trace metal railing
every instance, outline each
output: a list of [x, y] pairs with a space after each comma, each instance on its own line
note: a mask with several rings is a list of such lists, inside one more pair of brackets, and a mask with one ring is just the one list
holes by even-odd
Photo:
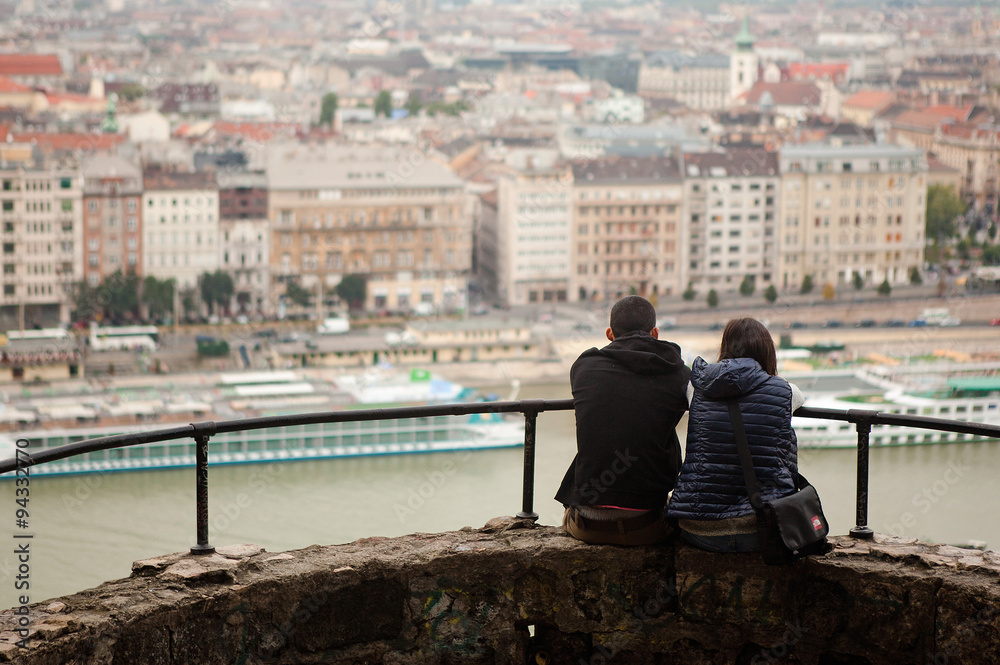
[[[484, 402], [313, 413], [242, 419], [218, 422], [202, 422], [170, 428], [90, 439], [32, 453], [28, 453], [19, 448], [16, 457], [0, 461], [0, 474], [88, 453], [193, 437], [196, 445], [196, 544], [190, 549], [193, 554], [207, 554], [215, 551], [208, 538], [208, 470], [210, 438], [218, 434], [298, 425], [497, 413], [522, 413], [525, 418], [522, 493], [522, 507], [517, 517], [538, 520], [533, 508], [536, 423], [538, 414], [547, 411], [572, 410], [573, 399], [544, 400], [529, 399], [516, 401]], [[867, 410], [840, 410], [823, 408], [801, 407], [794, 413], [798, 417], [844, 421], [855, 424], [858, 436], [857, 463], [856, 524], [850, 531], [850, 536], [869, 540], [874, 535], [868, 524], [869, 451], [871, 427], [881, 425], [910, 427], [1000, 439], [1000, 426]]]

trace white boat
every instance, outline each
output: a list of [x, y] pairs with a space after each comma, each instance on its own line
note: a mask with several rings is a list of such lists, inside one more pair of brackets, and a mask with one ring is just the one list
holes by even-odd
[[[27, 400], [34, 408], [4, 405], [22, 416], [21, 428], [0, 433], [0, 460], [14, 457], [17, 439], [28, 440], [27, 453], [100, 437], [160, 429], [208, 419], [220, 421], [246, 417], [367, 408], [484, 401], [473, 391], [419, 369], [403, 374], [385, 371], [333, 382], [301, 376], [294, 372], [248, 373], [244, 383], [239, 374], [215, 375], [210, 383], [178, 393], [176, 388], [134, 385], [127, 390], [128, 400], [117, 391], [76, 394], [73, 406], [57, 395]], [[524, 420], [520, 414], [476, 414], [468, 415], [311, 424], [216, 434], [209, 441], [209, 464], [231, 464], [510, 447], [524, 444]], [[32, 467], [31, 475], [44, 475], [183, 467], [195, 465], [194, 439], [187, 438], [89, 453]], [[85, 420], [87, 425], [37, 426], [53, 423], [52, 411]], [[146, 422], [102, 425], [102, 415], [121, 420], [124, 413]], [[35, 418], [27, 425], [24, 414]]]
[[[901, 415], [918, 416], [996, 425], [1000, 425], [1000, 377], [994, 374], [1000, 367], [995, 365], [932, 364], [874, 368], [853, 373], [859, 384], [848, 390], [811, 392], [806, 386], [800, 385], [808, 395], [804, 406], [840, 410], [861, 409]], [[856, 425], [844, 421], [808, 418], [794, 416], [792, 421], [800, 448], [854, 448], [858, 445]], [[970, 442], [989, 440], [975, 435], [899, 426], [877, 425], [872, 427], [869, 442], [872, 447], [883, 446]], [[796, 383], [796, 377], [789, 376], [791, 382]], [[818, 373], [804, 376], [817, 377]]]

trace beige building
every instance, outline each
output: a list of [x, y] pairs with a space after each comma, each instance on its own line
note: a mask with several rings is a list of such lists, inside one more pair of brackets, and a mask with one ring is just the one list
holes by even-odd
[[731, 105], [732, 68], [729, 55], [710, 55], [686, 56], [673, 51], [657, 53], [650, 56], [640, 66], [638, 81], [638, 94], [645, 97], [674, 99], [693, 109], [706, 110], [716, 110], [726, 108]]
[[682, 184], [678, 161], [671, 157], [613, 157], [573, 162], [573, 208], [570, 300], [614, 300], [633, 292], [646, 297], [673, 295], [682, 292]]
[[[268, 155], [269, 211], [271, 226], [271, 266], [273, 283], [284, 284], [294, 280], [306, 289], [330, 293], [345, 275], [358, 274], [367, 277], [366, 310], [410, 311], [420, 303], [445, 311], [464, 307], [471, 260], [472, 234], [471, 200], [461, 179], [416, 148], [349, 147], [331, 144], [315, 146], [292, 144], [272, 146]], [[276, 286], [278, 296], [285, 288]]]
[[778, 253], [778, 214], [780, 202], [781, 180], [777, 154], [761, 148], [732, 148], [723, 153], [687, 153], [684, 159], [687, 233], [685, 249], [687, 279], [694, 287], [732, 292], [737, 290], [745, 278], [749, 278], [757, 289], [762, 290], [774, 283]]
[[970, 205], [989, 214], [996, 214], [1000, 209], [1000, 130], [998, 126], [962, 124], [938, 127], [934, 135], [933, 152], [940, 161], [960, 171], [961, 183], [957, 190]]
[[0, 298], [0, 329], [13, 329], [38, 326], [49, 327], [69, 322], [73, 283], [82, 279], [82, 200], [83, 176], [74, 161], [45, 160], [27, 144], [6, 143], [0, 147], [0, 235], [3, 268]]
[[906, 283], [911, 269], [922, 265], [925, 245], [924, 229], [928, 168], [924, 150], [891, 145], [856, 145], [836, 147], [820, 144], [806, 144], [784, 148], [780, 153], [782, 205], [778, 266], [778, 286], [785, 289], [798, 289], [806, 275], [811, 275], [817, 288], [829, 283], [839, 288], [851, 283], [855, 273], [861, 274], [869, 284], [880, 284], [885, 278], [892, 284]]

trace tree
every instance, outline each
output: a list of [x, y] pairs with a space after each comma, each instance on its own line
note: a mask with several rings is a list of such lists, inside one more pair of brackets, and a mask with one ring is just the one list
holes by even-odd
[[882, 296], [888, 297], [891, 294], [892, 288], [888, 281], [887, 277], [879, 286], [877, 289], [877, 293]]
[[193, 314], [197, 312], [198, 307], [196, 298], [197, 292], [194, 287], [188, 287], [180, 291], [181, 301], [181, 305], [185, 318], [190, 318]]
[[863, 277], [859, 272], [855, 272], [853, 276], [853, 286], [856, 291], [859, 291], [863, 289], [865, 285], [865, 281]]
[[404, 107], [408, 112], [410, 116], [414, 116], [418, 115], [422, 107], [422, 105], [418, 93], [412, 92], [409, 96], [404, 106]]
[[739, 286], [739, 293], [743, 296], [747, 297], [752, 296], [755, 290], [755, 281], [751, 275], [746, 275]]
[[708, 293], [706, 298], [706, 302], [709, 307], [717, 307], [719, 303], [719, 298], [717, 293], [715, 289], [711, 289]]
[[323, 96], [321, 103], [321, 107], [319, 121], [319, 125], [332, 127], [335, 114], [339, 104], [339, 97], [334, 93], [330, 92]]
[[831, 301], [835, 298], [836, 294], [836, 288], [832, 283], [828, 282], [823, 285], [822, 291], [822, 296], [824, 300]]
[[294, 303], [304, 308], [308, 308], [310, 305], [312, 293], [302, 287], [295, 281], [289, 281], [286, 287], [286, 296]]
[[697, 293], [693, 287], [693, 283], [689, 282], [686, 289], [682, 294], [683, 299], [686, 301], [693, 301], [697, 294]]
[[214, 313], [216, 304], [222, 309], [228, 311], [229, 304], [235, 289], [232, 277], [227, 273], [221, 270], [217, 270], [213, 273], [203, 273], [199, 280], [200, 291], [203, 302], [208, 306], [210, 314]]
[[98, 298], [105, 315], [115, 321], [127, 318], [138, 318], [140, 278], [131, 270], [125, 275], [120, 270], [104, 278], [98, 289]]
[[767, 287], [764, 293], [764, 297], [768, 303], [773, 305], [776, 301], [778, 297], [778, 293], [776, 287], [772, 284]]
[[813, 278], [811, 274], [806, 274], [801, 283], [800, 289], [800, 293], [805, 294], [811, 293], [814, 287]]
[[141, 84], [133, 83], [126, 83], [119, 88], [118, 93], [120, 98], [127, 102], [132, 102], [145, 96], [147, 91]]
[[953, 186], [948, 186], [941, 184], [933, 184], [928, 187], [926, 207], [926, 237], [937, 243], [940, 239], [949, 238], [955, 234], [955, 219], [965, 212], [966, 206], [957, 195]]
[[915, 265], [911, 269], [909, 276], [909, 280], [912, 285], [921, 285], [923, 281], [919, 270]]
[[147, 306], [150, 319], [159, 319], [170, 313], [173, 308], [174, 293], [176, 286], [175, 279], [160, 280], [150, 275], [143, 278], [141, 302]]
[[335, 289], [338, 296], [341, 300], [348, 303], [349, 308], [353, 309], [357, 309], [362, 307], [366, 299], [367, 291], [367, 280], [364, 274], [349, 274], [344, 277]]
[[392, 100], [390, 92], [386, 90], [382, 90], [377, 96], [374, 102], [375, 115], [381, 114], [388, 118], [391, 114], [392, 108]]
[[102, 316], [102, 308], [99, 299], [98, 287], [91, 286], [86, 280], [73, 283], [72, 292], [72, 296], [73, 310], [71, 316], [72, 320], [86, 322], [98, 319]]

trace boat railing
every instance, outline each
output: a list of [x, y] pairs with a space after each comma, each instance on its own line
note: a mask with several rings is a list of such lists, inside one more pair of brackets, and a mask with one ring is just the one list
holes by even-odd
[[[0, 475], [14, 471], [18, 476], [29, 476], [32, 466], [58, 461], [82, 454], [159, 442], [191, 438], [195, 443], [196, 521], [196, 544], [190, 550], [195, 554], [215, 552], [209, 541], [208, 505], [209, 493], [208, 472], [209, 440], [217, 434], [281, 427], [327, 423], [403, 419], [442, 416], [458, 416], [487, 413], [520, 413], [525, 417], [523, 460], [522, 505], [517, 517], [538, 520], [533, 505], [537, 414], [547, 411], [572, 410], [573, 399], [527, 399], [517, 401], [483, 402], [308, 413], [232, 420], [199, 422], [175, 427], [96, 438], [32, 452], [28, 452], [29, 441], [18, 439], [15, 457], [0, 461]], [[1000, 426], [971, 422], [857, 409], [844, 410], [801, 406], [794, 415], [798, 417], [841, 421], [855, 424], [858, 438], [857, 453], [856, 524], [849, 532], [854, 538], [869, 539], [874, 535], [868, 523], [869, 452], [872, 427], [881, 425], [910, 427], [1000, 439]]]

